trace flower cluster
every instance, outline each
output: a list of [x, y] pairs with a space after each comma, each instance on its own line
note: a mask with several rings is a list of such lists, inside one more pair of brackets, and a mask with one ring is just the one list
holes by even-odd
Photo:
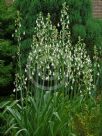
[[[66, 90], [80, 91], [81, 94], [83, 91], [90, 92], [92, 85], [93, 80], [92, 75], [92, 66], [90, 58], [87, 54], [87, 52], [85, 48], [85, 44], [82, 42], [80, 38], [79, 39], [78, 43], [74, 46], [72, 45], [70, 36], [69, 23], [68, 7], [64, 2], [63, 7], [61, 14], [60, 23], [57, 24], [59, 25], [60, 24], [62, 28], [60, 32], [59, 33], [56, 27], [52, 25], [50, 18], [50, 14], [49, 13], [46, 19], [44, 19], [42, 14], [40, 13], [36, 21], [35, 33], [33, 36], [33, 41], [31, 47], [31, 51], [29, 54], [25, 71], [26, 71], [28, 75], [30, 80], [36, 85], [43, 88], [45, 90], [47, 86], [47, 90], [51, 89], [55, 89], [63, 86]], [[45, 87], [45, 82], [47, 82], [47, 84]]]

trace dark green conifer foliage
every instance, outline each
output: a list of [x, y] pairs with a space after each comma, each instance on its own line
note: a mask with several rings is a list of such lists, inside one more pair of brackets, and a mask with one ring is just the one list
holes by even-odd
[[15, 48], [12, 37], [12, 33], [14, 32], [14, 21], [16, 10], [14, 10], [13, 6], [7, 6], [4, 0], [0, 0], [0, 95], [10, 93], [10, 90], [12, 93], [13, 84], [14, 78], [13, 80], [14, 76], [13, 78], [14, 71], [13, 66], [14, 66], [13, 62], [13, 58], [15, 54]]
[[12, 70], [12, 65], [11, 61], [12, 57], [11, 59], [12, 55], [12, 47], [10, 41], [4, 40], [0, 40], [0, 86], [3, 86], [1, 87], [9, 85], [10, 82], [12, 82], [12, 74], [11, 76]]

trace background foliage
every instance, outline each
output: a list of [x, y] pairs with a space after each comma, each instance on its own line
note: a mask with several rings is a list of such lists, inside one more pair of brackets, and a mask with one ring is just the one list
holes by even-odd
[[5, 94], [10, 93], [13, 87], [14, 73], [14, 65], [13, 60], [15, 53], [15, 48], [14, 43], [12, 37], [12, 33], [13, 33], [15, 28], [14, 27], [14, 22], [15, 16], [16, 11], [13, 6], [7, 6], [4, 0], [0, 0], [0, 95], [4, 95]]

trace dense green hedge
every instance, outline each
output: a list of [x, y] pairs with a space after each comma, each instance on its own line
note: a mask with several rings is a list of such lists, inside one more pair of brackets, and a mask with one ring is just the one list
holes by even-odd
[[14, 43], [12, 37], [12, 33], [14, 32], [15, 26], [14, 28], [14, 23], [15, 15], [16, 11], [13, 6], [7, 6], [4, 0], [3, 0], [1, 1], [0, 2], [0, 32], [1, 30], [0, 35], [0, 95], [5, 94], [12, 92], [14, 78], [13, 73], [14, 75], [14, 65], [13, 60], [15, 53], [15, 48]]

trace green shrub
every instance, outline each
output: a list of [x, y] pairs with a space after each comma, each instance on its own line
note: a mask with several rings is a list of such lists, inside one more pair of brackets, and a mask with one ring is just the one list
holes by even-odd
[[[10, 87], [13, 83], [14, 77], [13, 78], [14, 72], [13, 56], [15, 55], [15, 49], [11, 43], [10, 41], [4, 40], [0, 40], [0, 87], [1, 89], [0, 94], [3, 95], [1, 94], [6, 94], [6, 87], [7, 89], [8, 87], [7, 92], [11, 91], [9, 89], [9, 85]], [[11, 88], [12, 90], [12, 87]]]
[[15, 28], [14, 23], [16, 12], [16, 11], [13, 6], [14, 5], [8, 6], [6, 5], [5, 0], [0, 1], [0, 33], [1, 31], [0, 36], [0, 95], [9, 93], [11, 92], [13, 87], [14, 73], [15, 73], [14, 70], [14, 65], [16, 65], [12, 62], [14, 62], [15, 55], [15, 51], [16, 47], [14, 45], [14, 40], [12, 38], [12, 33], [14, 32]]
[[2, 33], [0, 33], [0, 39], [9, 39], [10, 40], [11, 39], [12, 41], [12, 33], [14, 32], [15, 28], [14, 23], [16, 12], [15, 7], [14, 9], [13, 5], [9, 6], [6, 5], [5, 0], [1, 0], [3, 1], [0, 1], [0, 31], [1, 29]]
[[100, 38], [102, 31], [100, 28], [101, 28], [101, 27], [98, 21], [96, 20], [88, 20], [86, 24], [87, 40], [88, 40], [87, 43], [88, 41], [91, 42], [91, 45], [96, 44], [98, 44], [99, 41], [97, 40]]
[[72, 29], [74, 37], [74, 38], [78, 39], [76, 38], [80, 35], [84, 40], [86, 36], [86, 31], [84, 26], [83, 25], [79, 25], [77, 24], [73, 26], [73, 31]]
[[[84, 103], [83, 102], [77, 110], [76, 108], [76, 114], [74, 114], [74, 125], [73, 123], [75, 132], [76, 135], [91, 136], [98, 136], [102, 134], [101, 128], [102, 120], [101, 113], [102, 115], [101, 105], [102, 101], [100, 99], [100, 101], [98, 104], [97, 102], [94, 98], [94, 102], [92, 99], [87, 99]], [[99, 98], [101, 99], [101, 97]], [[79, 112], [78, 110], [79, 108]]]

